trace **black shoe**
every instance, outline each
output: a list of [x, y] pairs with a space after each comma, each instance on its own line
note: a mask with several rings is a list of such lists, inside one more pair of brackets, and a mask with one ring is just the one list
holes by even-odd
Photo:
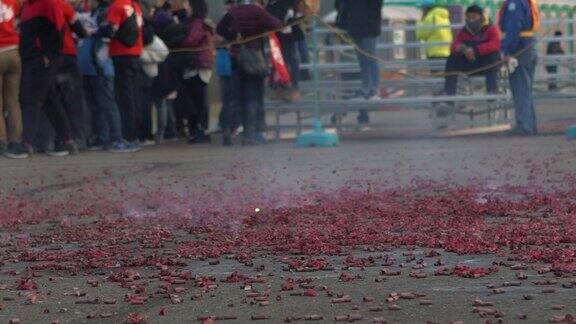
[[211, 136], [209, 135], [204, 134], [200, 134], [189, 138], [188, 140], [188, 144], [198, 144], [211, 143]]
[[537, 134], [538, 133], [533, 133], [527, 132], [519, 128], [515, 128], [506, 133], [506, 135], [511, 136], [536, 136]]
[[31, 153], [31, 149], [24, 143], [22, 142], [18, 142], [20, 143], [10, 143], [6, 149], [5, 151], [4, 149], [3, 155], [8, 158], [15, 159], [24, 159], [29, 157]]
[[69, 141], [60, 142], [56, 144], [53, 150], [46, 151], [47, 156], [57, 157], [61, 157], [71, 155], [75, 155], [79, 153], [78, 147], [77, 146], [73, 140], [67, 140]]
[[367, 111], [360, 111], [358, 117], [357, 115], [357, 120], [358, 124], [368, 124], [370, 123], [370, 119], [369, 114]]
[[258, 133], [254, 136], [254, 140], [259, 143], [257, 144], [261, 144], [263, 145], [268, 144], [268, 140], [266, 138], [264, 133]]
[[104, 150], [106, 143], [103, 143], [97, 140], [91, 140], [87, 145], [87, 150], [90, 151], [97, 151]]
[[245, 146], [255, 146], [260, 144], [255, 138], [254, 136], [244, 136], [244, 138], [242, 140], [242, 145]]
[[223, 130], [223, 146], [232, 146], [232, 135], [230, 130]]

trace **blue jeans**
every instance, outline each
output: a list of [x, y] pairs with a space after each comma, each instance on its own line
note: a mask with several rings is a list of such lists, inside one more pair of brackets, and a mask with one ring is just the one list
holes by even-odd
[[175, 123], [174, 119], [175, 119], [172, 106], [172, 100], [163, 99], [155, 100], [155, 104], [157, 111], [157, 131], [156, 136], [162, 138], [171, 138], [176, 137]]
[[118, 106], [117, 106], [114, 93], [114, 76], [84, 76], [84, 89], [89, 110], [92, 114], [92, 132], [99, 144], [108, 144], [117, 141], [122, 140], [122, 135], [121, 120]]
[[521, 131], [527, 134], [533, 135], [537, 134], [537, 126], [536, 115], [533, 96], [533, 84], [537, 62], [537, 50], [534, 48], [524, 52], [518, 57], [519, 65], [515, 71], [509, 77], [510, 85], [513, 97], [516, 121], [516, 128]]
[[307, 44], [306, 39], [302, 39], [297, 41], [297, 47], [299, 55], [300, 62], [303, 63], [309, 63], [310, 61], [310, 57]]
[[[379, 93], [380, 77], [379, 65], [378, 61], [359, 52], [357, 52], [358, 60], [360, 64], [362, 84], [362, 91], [363, 95], [368, 96]], [[377, 56], [377, 37], [353, 37], [354, 42], [366, 53], [372, 56]]]

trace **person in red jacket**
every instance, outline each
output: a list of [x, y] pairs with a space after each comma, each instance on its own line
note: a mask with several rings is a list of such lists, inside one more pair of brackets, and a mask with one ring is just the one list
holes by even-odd
[[141, 6], [137, 0], [114, 0], [111, 5], [108, 12], [107, 19], [109, 26], [103, 33], [111, 36], [109, 48], [109, 54], [113, 60], [115, 73], [115, 93], [118, 105], [121, 113], [123, 137], [130, 142], [132, 149], [137, 150], [140, 148], [138, 141], [138, 133], [140, 125], [140, 120], [137, 95], [138, 87], [138, 74], [141, 68], [141, 64], [140, 57], [143, 51], [143, 16]]
[[78, 19], [78, 15], [73, 6], [66, 0], [61, 0], [65, 20], [63, 45], [61, 63], [58, 74], [58, 88], [62, 98], [62, 102], [70, 120], [73, 137], [77, 145], [81, 148], [85, 148], [87, 144], [86, 126], [86, 109], [82, 83], [82, 79], [77, 61], [77, 38], [85, 38], [89, 35]]
[[[82, 79], [77, 61], [77, 48], [75, 36], [78, 38], [84, 38], [89, 35], [78, 19], [77, 13], [74, 7], [66, 0], [59, 0], [64, 17], [65, 23], [63, 27], [63, 43], [57, 75], [56, 86], [60, 102], [67, 114], [70, 124], [73, 139], [80, 149], [86, 149], [86, 130], [87, 126], [86, 115], [86, 109], [82, 84]], [[42, 148], [49, 148], [54, 136], [46, 118], [43, 118], [40, 129], [35, 140], [36, 146]]]
[[7, 111], [7, 119], [0, 117], [0, 150], [6, 157], [13, 158], [25, 158], [29, 155], [23, 150], [18, 148], [22, 146], [22, 117], [19, 99], [21, 71], [21, 64], [18, 52], [19, 36], [16, 30], [16, 17], [19, 12], [20, 8], [18, 0], [0, 0], [0, 80], [3, 85], [3, 89], [0, 89], [0, 115], [4, 117], [4, 111]]
[[62, 53], [63, 35], [63, 30], [65, 23], [64, 15], [59, 0], [25, 0], [21, 14], [20, 23], [20, 38], [19, 51], [22, 62], [21, 101], [23, 120], [23, 137], [26, 144], [25, 150], [32, 151], [32, 146], [39, 129], [39, 121], [43, 110], [55, 130], [57, 138], [55, 148], [45, 152], [50, 156], [63, 156], [77, 151], [77, 147], [72, 137], [68, 118], [59, 100], [56, 85], [56, 78]]
[[451, 54], [446, 63], [445, 92], [448, 95], [456, 95], [458, 72], [462, 72], [479, 71], [473, 75], [484, 75], [486, 78], [487, 93], [496, 93], [498, 73], [500, 66], [497, 62], [501, 61], [500, 50], [500, 45], [501, 41], [499, 32], [496, 26], [490, 23], [489, 19], [485, 17], [483, 8], [476, 5], [471, 5], [466, 12], [466, 25], [459, 33], [456, 38], [451, 47]]

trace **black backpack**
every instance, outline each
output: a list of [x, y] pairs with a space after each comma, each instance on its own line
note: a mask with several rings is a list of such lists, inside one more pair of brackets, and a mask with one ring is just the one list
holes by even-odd
[[136, 45], [138, 40], [139, 34], [139, 28], [137, 18], [136, 11], [133, 5], [133, 13], [120, 25], [118, 30], [115, 35], [115, 38], [123, 44], [128, 47], [132, 47]]

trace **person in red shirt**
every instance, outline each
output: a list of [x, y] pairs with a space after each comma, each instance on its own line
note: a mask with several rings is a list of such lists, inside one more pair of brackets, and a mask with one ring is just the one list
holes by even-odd
[[0, 82], [4, 85], [0, 92], [0, 115], [4, 116], [4, 109], [8, 113], [7, 124], [4, 118], [0, 118], [0, 150], [6, 157], [13, 158], [25, 158], [29, 155], [24, 151], [18, 149], [22, 144], [22, 117], [19, 99], [21, 71], [21, 64], [18, 52], [19, 36], [16, 30], [16, 17], [20, 10], [18, 0], [0, 0]]
[[[80, 150], [86, 148], [86, 129], [87, 125], [86, 116], [86, 108], [82, 84], [82, 77], [79, 70], [77, 59], [77, 38], [84, 38], [89, 35], [78, 19], [77, 13], [73, 6], [66, 0], [59, 0], [64, 17], [65, 23], [63, 27], [63, 44], [59, 66], [57, 74], [57, 81], [56, 85], [59, 95], [60, 102], [65, 110], [69, 119], [73, 138]], [[48, 147], [48, 143], [52, 142], [53, 133], [49, 127], [41, 127], [36, 139], [37, 146], [42, 147]]]
[[107, 17], [108, 25], [103, 32], [109, 34], [111, 37], [109, 48], [109, 54], [113, 60], [115, 73], [115, 93], [117, 102], [121, 113], [123, 136], [135, 148], [139, 148], [138, 139], [138, 133], [140, 122], [140, 118], [138, 115], [138, 104], [137, 97], [138, 81], [137, 77], [141, 67], [140, 57], [143, 50], [143, 19], [141, 7], [137, 0], [114, 0], [109, 9]]
[[445, 92], [448, 95], [456, 95], [458, 77], [455, 72], [481, 70], [478, 74], [484, 75], [486, 79], [487, 93], [496, 93], [498, 89], [497, 80], [498, 76], [499, 66], [494, 64], [501, 60], [500, 51], [500, 45], [501, 41], [499, 32], [496, 26], [490, 23], [489, 19], [485, 17], [483, 9], [477, 5], [473, 5], [468, 8], [466, 12], [466, 25], [459, 33], [456, 38], [451, 47], [451, 54], [446, 63]]
[[59, 100], [56, 85], [56, 78], [60, 62], [63, 41], [62, 36], [65, 23], [64, 16], [59, 0], [25, 0], [22, 10], [20, 21], [20, 37], [19, 50], [22, 64], [21, 101], [23, 120], [23, 138], [26, 143], [25, 150], [32, 151], [32, 145], [38, 132], [41, 114], [43, 110], [54, 128], [57, 139], [55, 148], [45, 153], [54, 156], [63, 156], [77, 151], [77, 147], [72, 137], [68, 118]]

